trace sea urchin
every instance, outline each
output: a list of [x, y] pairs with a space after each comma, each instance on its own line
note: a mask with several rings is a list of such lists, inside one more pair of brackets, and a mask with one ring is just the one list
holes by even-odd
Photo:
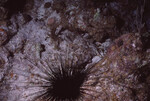
[[85, 93], [83, 88], [82, 87], [84, 83], [87, 79], [88, 78], [88, 74], [89, 70], [85, 68], [85, 64], [81, 64], [81, 65], [73, 67], [67, 67], [59, 66], [61, 67], [56, 69], [52, 69], [50, 68], [48, 72], [47, 71], [49, 79], [48, 77], [47, 81], [48, 79], [48, 84], [45, 86], [41, 86], [46, 90], [35, 98], [38, 99], [40, 99], [46, 101], [78, 101], [82, 100], [83, 97]]

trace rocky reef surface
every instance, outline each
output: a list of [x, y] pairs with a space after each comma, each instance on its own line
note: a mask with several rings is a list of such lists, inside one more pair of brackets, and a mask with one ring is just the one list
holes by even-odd
[[[41, 85], [46, 82], [42, 78], [46, 76], [43, 68], [47, 70], [47, 68], [58, 68], [62, 63], [66, 66], [75, 66], [86, 62], [86, 68], [92, 69], [86, 82], [88, 85], [83, 97], [81, 101], [149, 101], [150, 97], [150, 23], [150, 9], [148, 0], [74, 0], [1, 0], [0, 3], [0, 101], [32, 101], [34, 97], [40, 95]], [[43, 101], [38, 99], [36, 100]], [[46, 101], [50, 100], [42, 100]]]

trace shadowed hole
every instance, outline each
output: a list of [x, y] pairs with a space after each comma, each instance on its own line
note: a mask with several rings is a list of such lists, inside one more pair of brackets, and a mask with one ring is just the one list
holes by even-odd
[[4, 5], [4, 6], [8, 11], [8, 17], [6, 18], [10, 19], [12, 15], [18, 13], [19, 12], [23, 12], [24, 8], [26, 4], [26, 0], [8, 0]]

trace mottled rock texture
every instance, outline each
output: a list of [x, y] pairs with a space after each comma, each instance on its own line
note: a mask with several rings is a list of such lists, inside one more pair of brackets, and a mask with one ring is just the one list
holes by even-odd
[[[48, 74], [51, 70], [56, 70], [62, 66], [68, 69], [73, 68], [75, 69], [82, 64], [84, 64], [84, 69], [80, 68], [83, 70], [89, 69], [87, 77], [81, 86], [83, 95], [77, 100], [82, 101], [149, 101], [150, 97], [150, 51], [149, 14], [150, 16], [149, 9], [148, 0], [131, 0], [133, 1], [125, 0], [1, 0], [0, 3], [0, 101], [36, 101], [50, 101], [55, 99], [45, 100], [49, 98], [47, 97], [40, 98], [43, 93], [41, 90], [46, 91], [48, 83], [46, 81], [48, 77], [51, 84], [50, 77], [53, 73]], [[79, 71], [82, 75], [82, 71]]]

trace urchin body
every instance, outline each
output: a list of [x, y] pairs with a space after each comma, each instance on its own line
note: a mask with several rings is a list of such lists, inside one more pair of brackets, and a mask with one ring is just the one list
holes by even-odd
[[38, 96], [37, 95], [36, 99], [40, 99], [48, 101], [78, 101], [83, 98], [84, 94], [85, 93], [83, 88], [82, 87], [84, 83], [88, 77], [88, 74], [89, 70], [84, 67], [86, 66], [80, 65], [81, 66], [73, 67], [61, 67], [57, 69], [50, 69], [50, 71], [48, 77], [49, 84], [46, 86], [41, 86], [46, 90]]

